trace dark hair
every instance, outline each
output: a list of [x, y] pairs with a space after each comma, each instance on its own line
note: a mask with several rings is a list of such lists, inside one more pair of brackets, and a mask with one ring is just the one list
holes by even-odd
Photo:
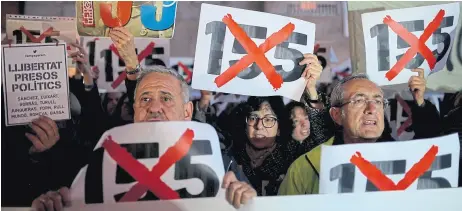
[[276, 140], [279, 143], [284, 144], [288, 142], [291, 136], [293, 128], [289, 115], [286, 109], [283, 101], [281, 97], [277, 96], [263, 97], [256, 97], [252, 96], [248, 98], [247, 102], [241, 103], [234, 109], [230, 116], [235, 116], [230, 121], [230, 123], [235, 125], [232, 130], [231, 133], [233, 137], [233, 146], [238, 148], [242, 147], [248, 141], [247, 134], [242, 132], [247, 131], [246, 119], [250, 114], [251, 112], [259, 110], [262, 103], [268, 102], [271, 108], [278, 119], [278, 123], [279, 135]]
[[[308, 114], [308, 110], [306, 109], [305, 108], [305, 104], [304, 104], [300, 102], [294, 101], [292, 101], [286, 105], [286, 109], [289, 115], [291, 115], [293, 111], [296, 107], [299, 107], [305, 110], [306, 114]], [[290, 116], [289, 117], [290, 119]]]

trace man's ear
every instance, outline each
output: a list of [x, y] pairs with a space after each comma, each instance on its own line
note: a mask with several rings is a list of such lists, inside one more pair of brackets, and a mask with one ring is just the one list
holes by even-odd
[[194, 107], [193, 103], [190, 101], [185, 104], [184, 105], [184, 119], [187, 121], [191, 121], [192, 119], [192, 118]]
[[330, 115], [334, 122], [341, 126], [342, 125], [342, 121], [341, 108], [332, 107], [329, 111]]

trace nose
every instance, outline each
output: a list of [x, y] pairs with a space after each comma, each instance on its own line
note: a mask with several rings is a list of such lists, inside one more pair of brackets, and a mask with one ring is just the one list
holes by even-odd
[[373, 102], [375, 101], [367, 101], [366, 104], [366, 108], [364, 112], [366, 114], [375, 114], [377, 111], [377, 105]]
[[162, 109], [162, 105], [160, 101], [158, 100], [152, 100], [149, 105], [148, 110], [151, 113], [159, 113]]
[[263, 119], [258, 119], [258, 120], [256, 124], [256, 128], [259, 129], [263, 129], [264, 128], [263, 123]]

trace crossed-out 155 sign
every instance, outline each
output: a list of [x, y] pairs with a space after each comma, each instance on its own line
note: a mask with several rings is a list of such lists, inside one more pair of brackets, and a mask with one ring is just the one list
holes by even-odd
[[[123, 83], [126, 76], [125, 69], [125, 63], [119, 56], [117, 50], [110, 39], [106, 38], [96, 39], [90, 39], [86, 38], [86, 42], [85, 44], [89, 52], [90, 61], [90, 65], [98, 66], [100, 72], [100, 76], [98, 79], [98, 87], [109, 92], [121, 92], [125, 91], [125, 87]], [[141, 68], [149, 68], [150, 66], [159, 65], [165, 66], [169, 64], [170, 46], [169, 40], [163, 39], [139, 39], [135, 38], [135, 46]]]
[[133, 124], [109, 130], [103, 136], [98, 143], [87, 167], [82, 169], [72, 185], [71, 192], [73, 202], [80, 203], [107, 203], [151, 200], [188, 198], [221, 196], [220, 185], [224, 173], [224, 169], [219, 146], [218, 137], [214, 129], [210, 125], [194, 122], [167, 122], [163, 123]]
[[[304, 88], [305, 80], [300, 78], [304, 67], [297, 65], [303, 58], [303, 54], [313, 52], [315, 28], [314, 24], [287, 17], [265, 13], [206, 4], [202, 4], [196, 49], [192, 88], [198, 89], [246, 95], [263, 96], [281, 95], [299, 101]], [[254, 17], [250, 19], [245, 17]]]
[[[445, 136], [429, 139], [395, 142], [363, 144], [352, 144], [337, 146], [323, 146], [321, 157], [320, 193], [355, 193], [384, 190], [393, 190], [401, 188], [417, 190], [426, 189], [457, 187], [458, 179], [460, 146], [457, 134], [453, 134]], [[372, 163], [380, 172], [369, 168], [364, 163]], [[381, 171], [384, 176], [377, 177], [377, 176]], [[382, 180], [386, 176], [391, 182], [387, 179]], [[417, 177], [408, 176], [413, 174]], [[413, 172], [409, 174], [406, 172]]]
[[452, 3], [450, 4], [437, 5], [382, 11], [362, 14], [363, 33], [364, 33], [366, 57], [366, 71], [368, 75], [372, 80], [380, 85], [389, 85], [407, 83], [410, 77], [415, 74], [408, 70], [422, 67], [425, 71], [425, 76], [443, 69], [446, 64], [452, 46], [459, 17], [459, 7], [458, 3]]

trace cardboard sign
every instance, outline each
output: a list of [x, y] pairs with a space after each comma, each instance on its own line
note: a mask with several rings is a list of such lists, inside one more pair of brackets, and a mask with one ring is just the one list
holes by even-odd
[[60, 17], [40, 16], [12, 15], [8, 14], [6, 17], [6, 30], [7, 38], [10, 39], [12, 44], [37, 43], [55, 43], [61, 41], [68, 43], [76, 42], [77, 36], [77, 32], [75, 28], [75, 18], [69, 17]]
[[27, 124], [41, 115], [46, 116], [54, 120], [65, 120], [70, 119], [69, 88], [66, 58], [66, 43], [59, 44], [22, 44], [6, 45], [2, 46], [2, 75], [5, 105], [6, 126]]
[[96, 146], [90, 161], [78, 174], [71, 187], [72, 204], [110, 203], [146, 200], [191, 198], [202, 197], [224, 197], [221, 187], [221, 182], [224, 175], [224, 168], [217, 133], [210, 125], [196, 122], [182, 122], [137, 123], [115, 128], [105, 132]]
[[300, 77], [305, 67], [297, 64], [303, 59], [303, 54], [313, 52], [314, 47], [315, 25], [311, 23], [287, 17], [265, 13], [206, 4], [202, 4], [196, 49], [192, 87], [196, 89], [255, 96], [270, 96], [279, 95], [299, 101], [306, 83], [305, 79]]
[[83, 36], [92, 36], [107, 37], [110, 28], [123, 26], [129, 30], [133, 36], [138, 37], [165, 38], [172, 38], [174, 33], [174, 29], [177, 6], [177, 1], [119, 1], [76, 1], [77, 27], [78, 33]]
[[[359, 144], [348, 144], [336, 146], [322, 146], [321, 161], [320, 184], [320, 193], [357, 193], [383, 190], [380, 185], [384, 184], [383, 180], [375, 180], [371, 178], [372, 169], [366, 169], [355, 161], [358, 156], [357, 152], [359, 152], [361, 157], [376, 166], [391, 182], [399, 185], [403, 183], [403, 178], [408, 178], [407, 182], [412, 183], [404, 190], [415, 190], [457, 187], [458, 183], [459, 158], [460, 148], [459, 140], [457, 134], [453, 134], [436, 138], [418, 140], [401, 142], [377, 143]], [[410, 171], [414, 172], [418, 178], [410, 179], [405, 174]], [[427, 162], [428, 166], [423, 169], [421, 161]], [[421, 170], [423, 174], [415, 173]], [[432, 152], [435, 156], [431, 159]]]
[[[89, 55], [94, 55], [94, 63], [98, 68], [100, 72], [100, 76], [97, 81], [99, 89], [105, 92], [125, 92], [126, 90], [124, 83], [126, 77], [125, 64], [119, 56], [117, 50], [110, 39], [105, 38], [95, 40], [94, 54], [90, 50]], [[169, 64], [170, 48], [170, 41], [163, 39], [135, 39], [136, 51], [138, 55], [138, 59], [142, 68], [148, 68], [157, 65], [165, 66]], [[87, 45], [91, 46], [91, 39]]]
[[407, 83], [410, 77], [417, 74], [409, 70], [422, 67], [425, 71], [425, 77], [442, 69], [445, 65], [452, 47], [459, 18], [459, 7], [458, 3], [448, 4], [427, 6], [402, 9], [388, 10], [362, 14], [362, 19], [366, 56], [366, 72], [372, 80], [382, 86], [386, 85], [403, 84]]

